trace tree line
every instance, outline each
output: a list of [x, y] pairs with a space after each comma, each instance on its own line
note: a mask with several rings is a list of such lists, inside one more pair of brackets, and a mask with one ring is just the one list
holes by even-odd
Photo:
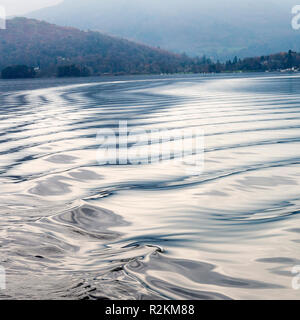
[[300, 53], [289, 51], [290, 52], [252, 58], [240, 59], [236, 57], [232, 60], [229, 60], [224, 63], [214, 62], [210, 59], [205, 57], [192, 59], [182, 55], [182, 61], [179, 61], [178, 64], [162, 63], [146, 64], [142, 66], [130, 68], [121, 68], [116, 60], [114, 68], [110, 64], [107, 69], [104, 65], [99, 73], [99, 66], [94, 67], [91, 63], [85, 65], [83, 62], [79, 64], [66, 64], [53, 66], [54, 70], [48, 69], [46, 72], [38, 68], [36, 70], [32, 67], [24, 65], [18, 65], [6, 67], [2, 71], [2, 79], [25, 78], [29, 78], [50, 76], [65, 77], [83, 77], [101, 75], [114, 75], [137, 74], [173, 74], [181, 72], [184, 73], [213, 73], [236, 72], [249, 72], [296, 71], [300, 69]]
[[69, 77], [136, 74], [163, 74], [186, 73], [205, 73], [267, 71], [273, 71], [285, 69], [300, 69], [300, 54], [292, 51], [272, 55], [243, 59], [235, 58], [226, 62], [214, 61], [208, 57], [189, 57], [184, 54], [176, 54], [168, 52], [159, 48], [155, 48], [118, 38], [111, 37], [97, 32], [83, 31], [73, 28], [61, 27], [37, 20], [22, 18], [17, 18], [7, 21], [7, 28], [0, 31], [0, 68], [3, 78], [10, 78], [55, 77]]

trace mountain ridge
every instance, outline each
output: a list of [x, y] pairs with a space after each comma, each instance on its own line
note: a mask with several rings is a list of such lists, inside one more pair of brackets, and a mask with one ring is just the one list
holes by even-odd
[[108, 73], [114, 74], [119, 73], [133, 74], [148, 73], [179, 72], [185, 70], [181, 65], [187, 58], [159, 49], [102, 34], [98, 32], [88, 31], [84, 31], [71, 27], [64, 27], [33, 19], [22, 18], [18, 17], [7, 21], [7, 28], [4, 30], [0, 30], [0, 68], [2, 69], [10, 65], [16, 65], [18, 64], [31, 66], [39, 68], [47, 75], [54, 75], [57, 67], [61, 65], [72, 64], [84, 65], [92, 70], [92, 74], [97, 75]]
[[252, 58], [239, 59], [237, 57], [224, 63], [216, 62], [204, 56], [195, 58], [168, 52], [159, 48], [155, 48], [92, 31], [83, 31], [75, 28], [59, 26], [42, 21], [24, 18], [15, 18], [7, 21], [7, 29], [0, 31], [0, 68], [3, 78], [10, 79], [17, 77], [32, 77], [36, 75], [40, 77], [57, 76], [61, 77], [70, 76], [88, 76], [134, 74], [162, 74], [185, 73], [206, 73], [264, 71], [277, 71], [285, 69], [296, 71], [300, 68], [300, 55], [290, 49], [288, 53], [281, 53], [268, 56], [260, 56]]
[[256, 2], [249, 0], [240, 1], [236, 0], [221, 4], [218, 0], [203, 1], [189, 0], [182, 1], [178, 0], [101, 0], [64, 0], [63, 2], [55, 6], [30, 13], [28, 17], [40, 19], [61, 25], [74, 26], [84, 30], [95, 30], [154, 46], [158, 46], [169, 51], [180, 53], [186, 52], [189, 56], [200, 56], [204, 55], [224, 61], [235, 56], [244, 57], [270, 54], [291, 49], [295, 51], [300, 51], [299, 33], [293, 30], [291, 26], [291, 8], [295, 5], [294, 0], [263, 0]]

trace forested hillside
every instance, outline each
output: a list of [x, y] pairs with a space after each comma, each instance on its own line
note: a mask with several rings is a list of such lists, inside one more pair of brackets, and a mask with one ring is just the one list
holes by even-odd
[[16, 18], [8, 21], [6, 30], [0, 30], [0, 68], [3, 78], [21, 78], [51, 76], [67, 77], [74, 76], [93, 76], [109, 74], [117, 75], [128, 74], [150, 74], [173, 73], [205, 73], [262, 71], [277, 71], [284, 70], [297, 71], [300, 67], [300, 54], [292, 51], [272, 55], [241, 59], [237, 57], [224, 63], [219, 62], [205, 56], [193, 58], [183, 55], [176, 54], [117, 38], [112, 37], [96, 32], [89, 31], [85, 32], [74, 28], [58, 26], [35, 20], [23, 18]]
[[32, 19], [20, 18], [17, 18], [7, 21], [7, 30], [0, 30], [0, 70], [11, 65], [25, 65], [39, 68], [41, 73], [47, 75], [56, 74], [58, 66], [75, 64], [82, 65], [90, 70], [91, 75], [110, 73], [116, 74], [119, 73], [131, 74], [148, 73], [169, 73], [185, 71], [186, 65], [191, 61], [186, 57], [169, 53], [165, 51], [125, 40], [112, 37], [96, 32], [85, 32], [74, 28], [62, 27]]

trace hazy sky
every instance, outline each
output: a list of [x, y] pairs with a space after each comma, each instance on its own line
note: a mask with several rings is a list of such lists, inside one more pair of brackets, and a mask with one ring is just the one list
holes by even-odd
[[[5, 7], [7, 16], [18, 15], [22, 15], [41, 8], [56, 5], [64, 0], [0, 0], [0, 6]], [[246, 2], [250, 5], [248, 9], [251, 11], [252, 6], [253, 2], [257, 5], [259, 2], [267, 12], [268, 10], [268, 6], [279, 5], [283, 7], [286, 5], [290, 12], [291, 6], [290, 2], [294, 3], [293, 4], [298, 2], [300, 5], [300, 0], [260, 0], [244, 0], [241, 2]], [[211, 3], [216, 4], [220, 7], [227, 7], [230, 5], [234, 9], [236, 5], [240, 3], [240, 0], [190, 0], [189, 4], [194, 2], [193, 6], [197, 7], [201, 4], [205, 7], [210, 7]], [[157, 2], [157, 0], [139, 0], [138, 3], [147, 3], [147, 6], [151, 7], [151, 4]], [[174, 0], [173, 7], [183, 7], [178, 5], [186, 2], [183, 0]], [[86, 0], [71, 0], [75, 3], [84, 3]], [[93, 0], [88, 3], [95, 1], [95, 3], [102, 0]], [[103, 0], [104, 4], [110, 2], [106, 0]], [[132, 3], [136, 2], [138, 0], [132, 0]], [[168, 6], [168, 10], [173, 9]], [[130, 2], [131, 0], [125, 0]], [[162, 2], [165, 0], [161, 0]]]
[[45, 7], [57, 4], [58, 3], [62, 2], [62, 0], [0, 0], [0, 6], [1, 6], [5, 7], [7, 15], [9, 16], [14, 15], [18, 15], [27, 13], [31, 11], [39, 9]]

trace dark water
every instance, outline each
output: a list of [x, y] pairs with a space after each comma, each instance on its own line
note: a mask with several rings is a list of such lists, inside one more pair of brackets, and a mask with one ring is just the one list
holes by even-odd
[[[71, 80], [0, 81], [0, 114], [0, 264], [7, 269], [7, 289], [0, 291], [0, 298], [19, 299], [96, 299], [100, 298], [125, 299], [299, 299], [300, 292], [292, 289], [292, 268], [300, 263], [300, 188], [300, 79], [298, 75], [279, 74], [255, 75], [249, 76], [192, 76]], [[99, 145], [96, 139], [97, 131], [102, 128], [116, 128], [120, 120], [126, 120], [131, 128], [140, 130], [201, 128], [205, 135], [205, 161], [203, 174], [190, 173], [185, 162], [163, 160], [152, 164], [120, 165], [99, 165], [95, 159]]]

